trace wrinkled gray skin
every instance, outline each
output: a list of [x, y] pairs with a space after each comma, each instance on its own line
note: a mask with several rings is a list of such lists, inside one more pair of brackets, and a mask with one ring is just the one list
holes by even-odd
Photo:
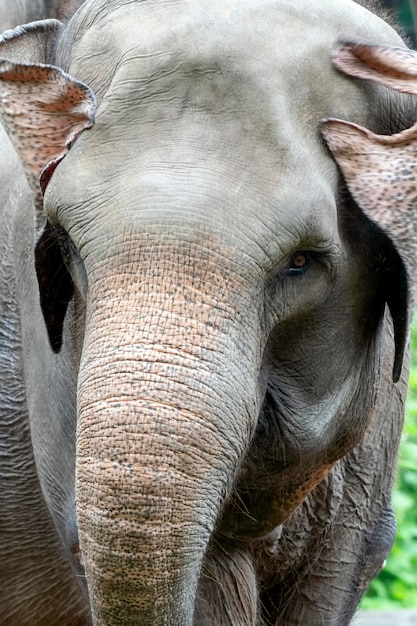
[[[43, 202], [50, 223], [59, 227], [60, 243], [76, 292], [67, 312], [60, 353], [51, 353], [40, 311], [26, 293], [34, 289], [33, 272], [16, 286], [23, 305], [24, 364], [34, 450], [43, 493], [74, 571], [88, 588], [94, 625], [155, 626], [348, 625], [362, 594], [390, 550], [395, 530], [390, 498], [406, 388], [407, 362], [398, 383], [391, 381], [394, 350], [390, 315], [384, 310], [376, 258], [391, 258], [391, 243], [372, 239], [366, 218], [344, 190], [338, 170], [318, 132], [319, 120], [330, 115], [362, 124], [378, 132], [395, 132], [414, 123], [415, 100], [338, 74], [331, 66], [330, 52], [341, 37], [398, 45], [402, 42], [388, 26], [350, 0], [337, 0], [330, 8], [320, 0], [243, 0], [200, 2], [95, 0], [85, 3], [60, 36], [52, 62], [93, 88], [98, 102], [95, 126], [80, 137], [52, 176]], [[300, 253], [310, 255], [306, 273], [294, 269]]]
[[[79, 591], [79, 587], [44, 501], [35, 467], [28, 422], [27, 393], [23, 378], [21, 315], [32, 316], [34, 323], [41, 324], [32, 254], [33, 240], [33, 211], [32, 200], [24, 173], [7, 136], [0, 125], [0, 195], [1, 217], [0, 239], [2, 254], [0, 273], [0, 367], [2, 386], [0, 398], [0, 557], [0, 624], [7, 626], [48, 626], [54, 624], [65, 624], [79, 626], [89, 623], [87, 604]], [[19, 290], [22, 286], [26, 292], [24, 302], [20, 302]]]
[[[88, 604], [80, 588], [43, 497], [35, 466], [28, 421], [28, 393], [23, 372], [21, 316], [32, 317], [35, 324], [43, 328], [33, 264], [33, 201], [23, 169], [5, 132], [0, 124], [0, 204], [1, 210], [0, 245], [2, 252], [0, 271], [0, 378], [2, 382], [0, 400], [0, 623], [4, 626], [50, 626], [54, 625], [83, 626], [90, 623]], [[0, 4], [0, 29], [13, 28], [19, 23], [47, 17], [64, 18], [67, 12], [76, 8], [75, 3], [63, 2], [14, 2], [2, 0]], [[65, 393], [60, 393], [56, 403], [66, 402]], [[61, 372], [66, 371], [62, 358], [58, 366]]]
[[19, 25], [47, 18], [62, 20], [68, 19], [82, 3], [83, 0], [0, 0], [0, 31], [14, 28]]

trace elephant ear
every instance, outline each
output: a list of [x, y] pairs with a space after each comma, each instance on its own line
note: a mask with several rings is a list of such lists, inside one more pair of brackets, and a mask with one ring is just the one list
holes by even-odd
[[43, 209], [42, 193], [54, 169], [68, 151], [80, 133], [94, 124], [95, 96], [89, 87], [65, 73], [60, 68], [40, 62], [41, 58], [47, 59], [47, 52], [51, 45], [51, 38], [55, 38], [61, 27], [60, 23], [55, 20], [45, 20], [24, 26], [5, 33], [0, 40], [0, 112], [3, 123], [19, 155], [28, 177], [29, 183], [34, 194], [38, 216], [42, 215]]
[[4, 31], [0, 36], [0, 54], [1, 58], [16, 63], [47, 63], [49, 58], [52, 54], [52, 49], [56, 40], [59, 36], [60, 32], [64, 29], [64, 25], [57, 20], [49, 19], [51, 20], [42, 20], [19, 26], [12, 30]]
[[[417, 267], [417, 125], [394, 135], [378, 135], [358, 125], [335, 119], [322, 120], [321, 130], [332, 153], [341, 170], [347, 186], [352, 196], [365, 215], [389, 239], [391, 251], [387, 253], [385, 262], [388, 266], [383, 268], [381, 287], [393, 320], [395, 336], [395, 357], [393, 369], [393, 381], [399, 380], [405, 348], [407, 343], [414, 305], [413, 285]], [[334, 53], [333, 61], [339, 69], [356, 77], [369, 79], [399, 90], [417, 94], [417, 53], [404, 49], [381, 46], [368, 46], [361, 44], [345, 44]]]
[[[91, 89], [57, 67], [39, 62], [40, 56], [46, 56], [51, 38], [56, 36], [61, 26], [54, 20], [47, 20], [6, 32], [0, 41], [0, 114], [4, 125], [21, 159], [34, 195], [38, 226], [45, 223], [43, 208], [43, 193], [54, 170], [67, 153], [82, 131], [91, 127], [94, 123], [95, 97]], [[67, 306], [72, 294], [72, 281], [63, 261], [58, 242], [53, 242], [51, 228], [48, 224], [36, 247], [36, 266], [40, 290], [41, 304], [52, 347], [57, 352], [61, 347], [63, 323]], [[36, 63], [30, 57], [26, 63], [25, 55], [29, 54], [36, 49]]]
[[417, 53], [409, 49], [364, 43], [344, 42], [333, 52], [332, 60], [335, 67], [345, 74], [379, 83], [398, 91], [417, 95]]

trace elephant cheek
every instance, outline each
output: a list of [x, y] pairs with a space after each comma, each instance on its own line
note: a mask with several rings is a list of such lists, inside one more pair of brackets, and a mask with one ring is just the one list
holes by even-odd
[[[202, 348], [198, 353], [181, 353], [172, 338], [153, 336], [150, 342], [148, 324], [145, 331], [138, 331], [127, 347], [114, 349], [121, 341], [108, 335], [97, 342], [87, 328], [85, 349], [80, 374], [78, 405], [76, 492], [79, 533], [93, 615], [94, 624], [136, 624], [158, 626], [186, 626], [192, 624], [197, 583], [203, 558], [223, 502], [229, 491], [252, 433], [257, 409], [254, 384], [240, 390], [236, 401], [235, 381], [226, 380], [223, 374], [237, 358], [233, 350], [218, 350], [228, 362], [228, 368], [217, 365], [214, 375]], [[94, 319], [90, 326], [97, 329]]]

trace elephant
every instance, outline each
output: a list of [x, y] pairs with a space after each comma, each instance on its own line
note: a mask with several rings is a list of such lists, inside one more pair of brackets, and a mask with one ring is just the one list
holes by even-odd
[[80, 585], [67, 593], [72, 602], [90, 609], [79, 618], [96, 626], [342, 626], [350, 623], [362, 595], [390, 551], [396, 531], [391, 496], [408, 379], [410, 326], [416, 298], [417, 221], [415, 201], [416, 57], [373, 3], [338, 0], [327, 6], [320, 0], [145, 0], [86, 0], [65, 25], [51, 19], [15, 28], [0, 43], [0, 95], [2, 119], [26, 173], [31, 201], [9, 219], [28, 219], [32, 230], [9, 255], [23, 266], [15, 278], [22, 342], [5, 350], [19, 357], [37, 476], [65, 558]]
[[[68, 626], [85, 626], [91, 623], [87, 600], [81, 592], [75, 573], [71, 567], [44, 499], [36, 470], [28, 420], [28, 400], [23, 373], [21, 318], [22, 311], [27, 305], [35, 311], [39, 300], [37, 289], [26, 295], [25, 303], [19, 301], [17, 284], [22, 282], [36, 284], [36, 273], [31, 271], [33, 248], [33, 220], [34, 216], [33, 197], [27, 182], [24, 170], [2, 125], [0, 124], [0, 203], [2, 215], [0, 234], [2, 257], [0, 272], [0, 368], [1, 374], [0, 415], [0, 624], [6, 626], [49, 626], [53, 624], [64, 624]], [[55, 10], [41, 9], [41, 3], [32, 2], [25, 12], [23, 3], [5, 3], [0, 3], [0, 26], [15, 27], [22, 20], [63, 16]]]
[[83, 626], [90, 623], [88, 603], [81, 591], [75, 574], [71, 567], [44, 499], [35, 466], [28, 421], [28, 398], [23, 373], [21, 318], [23, 309], [32, 305], [35, 312], [39, 300], [36, 287], [26, 294], [26, 303], [21, 302], [18, 296], [19, 283], [36, 285], [36, 275], [33, 267], [33, 198], [22, 166], [2, 126], [0, 124], [0, 197], [1, 215], [0, 238], [2, 253], [0, 273], [0, 362], [1, 381], [0, 414], [0, 625], [5, 626], [49, 626], [55, 624], [64, 624], [70, 626]]

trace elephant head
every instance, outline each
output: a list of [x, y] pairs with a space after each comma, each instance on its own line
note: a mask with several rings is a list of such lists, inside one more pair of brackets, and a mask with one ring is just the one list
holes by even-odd
[[[400, 378], [414, 300], [413, 280], [416, 246], [413, 165], [409, 157], [414, 138], [415, 100], [374, 84], [375, 79], [397, 89], [398, 63], [402, 77], [408, 73], [410, 54], [390, 27], [354, 2], [343, 0], [329, 10], [317, 2], [173, 2], [86, 1], [64, 30], [51, 21], [20, 29], [5, 42], [1, 73], [4, 118], [35, 188], [40, 176], [45, 198], [37, 204], [45, 228], [35, 248], [41, 303], [52, 349], [73, 362], [76, 391], [75, 502], [80, 545], [73, 547], [85, 572], [94, 624], [215, 625], [259, 624], [263, 618], [258, 586], [262, 566], [256, 563], [254, 545], [275, 536], [315, 487], [335, 472], [335, 464], [360, 443], [372, 423], [379, 398], [389, 395]], [[54, 470], [67, 450], [43, 437], [37, 465], [47, 500], [56, 512]], [[347, 45], [336, 54], [334, 67], [330, 59], [337, 40], [345, 36], [381, 42], [369, 55]], [[23, 62], [21, 50], [28, 38], [43, 41], [44, 63]], [[32, 410], [35, 453], [38, 431], [47, 428]], [[351, 616], [342, 595], [338, 625]], [[47, 419], [60, 420], [60, 411], [50, 405]], [[66, 524], [63, 512], [55, 516], [58, 527]], [[380, 552], [368, 571], [380, 566]], [[355, 53], [365, 76], [356, 72]], [[389, 368], [394, 383], [382, 375]]]

